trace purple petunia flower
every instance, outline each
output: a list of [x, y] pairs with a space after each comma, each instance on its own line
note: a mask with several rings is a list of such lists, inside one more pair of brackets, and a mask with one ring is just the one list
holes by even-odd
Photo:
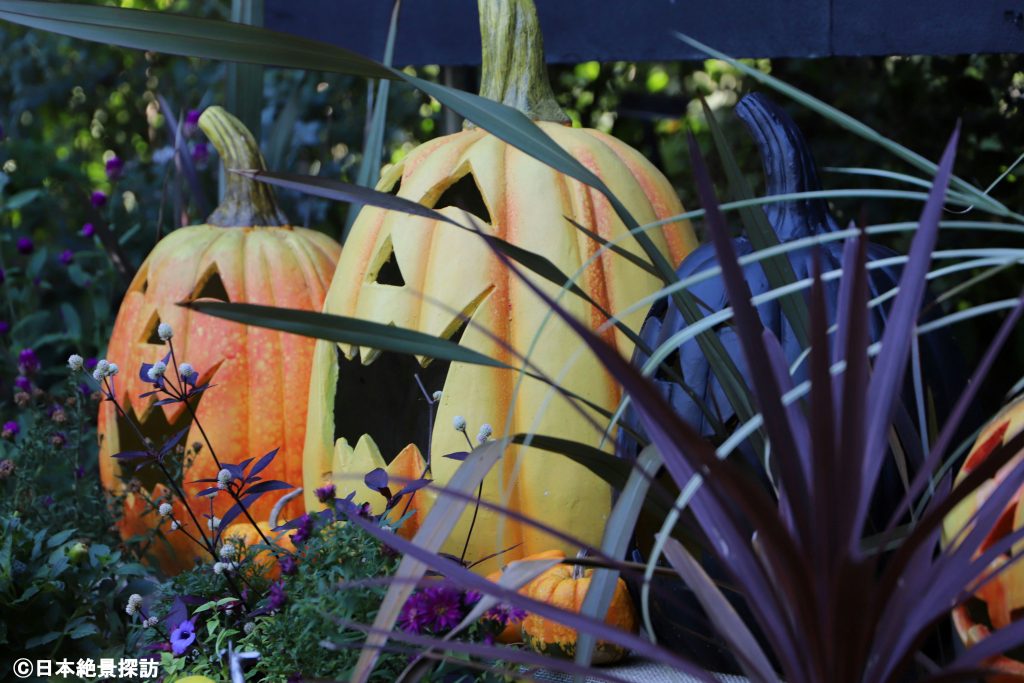
[[187, 649], [196, 639], [195, 624], [192, 620], [184, 620], [170, 633], [171, 647], [174, 654], [179, 656], [184, 654]]
[[294, 543], [301, 543], [307, 540], [311, 536], [313, 527], [313, 519], [307, 514], [303, 514], [299, 519], [301, 525], [296, 528], [295, 532], [290, 535], [290, 537]]
[[15, 380], [14, 384], [19, 390], [27, 392], [31, 392], [32, 386], [31, 380], [27, 376], [19, 375]]
[[59, 256], [59, 260], [62, 264], [66, 266], [71, 264], [74, 258], [74, 252], [70, 249], [64, 249]]
[[91, 197], [91, 203], [94, 208], [100, 208], [104, 206], [107, 202], [108, 196], [102, 191], [97, 190], [92, 192]]
[[95, 226], [91, 223], [84, 223], [81, 230], [81, 235], [84, 237], [92, 237], [95, 233]]
[[22, 350], [19, 354], [18, 364], [22, 374], [27, 375], [33, 374], [40, 369], [40, 362], [37, 355], [32, 348], [27, 348]]
[[277, 560], [280, 567], [281, 574], [286, 575], [293, 575], [297, 572], [298, 566], [296, 561], [292, 555], [284, 555]]
[[315, 489], [315, 494], [320, 503], [327, 505], [336, 498], [336, 486], [333, 484], [328, 484], [326, 485]]
[[266, 608], [269, 611], [279, 610], [287, 601], [287, 596], [285, 592], [283, 583], [279, 581], [275, 581], [269, 588], [268, 597], [268, 602]]
[[124, 168], [124, 161], [116, 155], [106, 161], [105, 168], [108, 179], [112, 181], [118, 180], [122, 177]]
[[35, 246], [33, 240], [29, 237], [21, 237], [17, 240], [16, 247], [18, 252], [24, 255], [28, 255], [34, 252]]
[[192, 157], [194, 162], [198, 165], [202, 165], [206, 163], [209, 157], [209, 153], [208, 144], [201, 142], [194, 145], [192, 151]]

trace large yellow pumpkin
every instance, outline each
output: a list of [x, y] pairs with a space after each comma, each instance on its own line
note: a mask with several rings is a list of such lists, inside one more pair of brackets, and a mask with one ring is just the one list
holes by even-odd
[[[309, 421], [304, 458], [304, 483], [308, 508], [317, 506], [312, 490], [332, 479], [341, 493], [354, 489], [369, 496], [360, 481], [375, 466], [422, 474], [425, 468], [420, 449], [429, 445], [434, 480], [443, 485], [460, 463], [441, 456], [467, 449], [466, 437], [452, 428], [457, 415], [466, 419], [470, 440], [485, 422], [508, 434], [529, 431], [597, 444], [598, 433], [559, 396], [545, 406], [550, 390], [538, 381], [526, 381], [514, 395], [517, 373], [457, 363], [445, 364], [318, 341], [309, 396]], [[325, 303], [325, 312], [392, 324], [449, 339], [513, 365], [517, 361], [502, 345], [527, 353], [549, 309], [501, 264], [477, 235], [442, 222], [366, 207], [354, 223]], [[603, 195], [555, 171], [482, 130], [473, 128], [423, 144], [383, 172], [376, 189], [415, 201], [544, 257], [571, 276], [600, 246], [566, 219], [572, 219], [609, 240], [623, 237], [626, 230]], [[684, 211], [668, 180], [636, 150], [600, 131], [570, 127], [554, 102], [545, 71], [534, 7], [529, 0], [480, 0], [484, 52], [482, 93], [525, 111], [554, 140], [606, 183], [641, 224], [679, 214]], [[609, 488], [584, 468], [552, 453], [511, 448], [484, 483], [484, 497], [566, 530], [591, 543], [598, 542], [611, 504]], [[532, 350], [532, 361], [567, 389], [607, 409], [614, 408], [620, 396], [618, 386], [566, 325], [550, 320]], [[579, 285], [608, 311], [617, 312], [660, 287], [656, 278], [620, 256], [606, 253], [584, 271]], [[559, 545], [547, 536], [481, 508], [466, 557], [472, 562], [515, 544], [516, 548], [475, 568], [485, 574], [503, 563]], [[673, 222], [646, 234], [671, 262], [679, 262], [697, 243], [688, 222]], [[578, 296], [563, 297], [562, 305], [596, 329], [607, 319]], [[458, 555], [466, 538], [471, 514], [465, 513], [443, 550]], [[443, 389], [431, 432], [428, 403], [417, 379], [429, 394]], [[628, 356], [632, 345], [621, 332], [611, 331], [604, 338]], [[428, 487], [416, 495], [420, 516], [435, 496]], [[641, 255], [640, 246], [628, 235], [620, 245]], [[625, 317], [630, 328], [638, 329], [644, 312]], [[553, 295], [558, 289], [546, 281], [540, 285]], [[415, 517], [405, 528], [415, 530]]]
[[[108, 359], [122, 368], [115, 379], [118, 402], [141, 424], [143, 434], [157, 444], [187, 423], [189, 416], [183, 404], [153, 406], [160, 396], [138, 397], [153, 388], [139, 378], [140, 365], [161, 359], [168, 351], [156, 333], [159, 323], [171, 324], [177, 363], [188, 362], [199, 372], [201, 382], [216, 385], [201, 397], [195, 412], [222, 462], [236, 463], [281, 448], [275, 460], [261, 475], [300, 485], [308, 384], [314, 341], [308, 338], [242, 325], [199, 314], [175, 305], [179, 302], [204, 297], [317, 311], [321, 306], [341, 248], [322, 232], [290, 226], [277, 206], [271, 188], [229, 172], [224, 200], [205, 224], [175, 230], [158, 243], [137, 272], [120, 307], [108, 349]], [[152, 465], [136, 473], [132, 463], [124, 467], [112, 454], [141, 447], [138, 437], [110, 403], [104, 403], [99, 415], [100, 469], [103, 485], [113, 493], [126, 494], [120, 531], [125, 539], [155, 526], [159, 516], [144, 502], [143, 493], [159, 498], [168, 493], [160, 472]], [[207, 108], [198, 122], [218, 151], [227, 169], [264, 168], [255, 140], [239, 121], [220, 107]], [[201, 550], [180, 533], [170, 532], [164, 527], [169, 544], [159, 541], [151, 547], [166, 572], [186, 568]], [[202, 448], [184, 474], [185, 482], [216, 477], [218, 470], [207, 448]], [[267, 494], [251, 510], [256, 518], [265, 521], [276, 496]], [[232, 503], [225, 494], [216, 498], [215, 515], [223, 515]], [[183, 506], [174, 501], [175, 519], [192, 524]], [[183, 444], [202, 443], [200, 432], [193, 426]], [[285, 513], [289, 519], [303, 512], [301, 498]], [[192, 507], [198, 514], [210, 512], [205, 499]], [[189, 494], [200, 487], [185, 485]]]
[[[971, 646], [983, 641], [994, 630], [1008, 625], [1024, 607], [1024, 565], [1016, 562], [981, 587], [972, 599], [954, 609], [953, 618], [954, 625], [965, 645]], [[1007, 443], [1024, 429], [1024, 397], [1020, 397], [1005, 408], [989, 422], [978, 437], [955, 480], [954, 487], [977, 467], [1001, 444]], [[999, 470], [993, 480], [979, 487], [956, 506], [943, 522], [943, 540], [945, 546], [953, 541], [988, 497], [997, 483], [1005, 479], [1024, 457], [1021, 451]], [[982, 544], [980, 552], [1024, 526], [1024, 488], [1015, 494]], [[1005, 656], [997, 656], [984, 663], [1005, 675], [988, 677], [989, 683], [1000, 683], [1024, 679], [1024, 663]], [[995, 571], [1012, 559], [1008, 553], [992, 562], [990, 570]], [[1024, 550], [1024, 544], [1017, 543], [1012, 550], [1015, 555]]]

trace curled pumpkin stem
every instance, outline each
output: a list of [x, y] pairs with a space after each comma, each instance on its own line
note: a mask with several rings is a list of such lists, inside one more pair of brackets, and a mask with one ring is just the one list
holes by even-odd
[[[279, 526], [279, 517], [286, 503], [303, 493], [303, 487], [298, 487], [283, 495], [275, 504], [272, 509], [268, 518], [269, 528], [272, 530]], [[275, 539], [279, 538], [281, 534], [279, 533]]]
[[289, 221], [277, 204], [275, 195], [271, 186], [232, 172], [236, 170], [266, 170], [266, 165], [255, 139], [242, 122], [222, 107], [212, 105], [204, 111], [198, 121], [199, 128], [204, 132], [219, 154], [226, 172], [224, 197], [207, 220], [208, 224], [223, 227], [288, 226]]

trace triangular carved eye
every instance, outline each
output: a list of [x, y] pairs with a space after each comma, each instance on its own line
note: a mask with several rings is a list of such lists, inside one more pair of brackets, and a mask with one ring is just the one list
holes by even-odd
[[406, 284], [396, 257], [392, 241], [389, 236], [382, 246], [377, 258], [367, 273], [367, 281], [383, 285], [402, 287]]
[[191, 299], [210, 298], [227, 302], [231, 301], [215, 263], [204, 275]]
[[158, 332], [158, 327], [162, 322], [158, 312], [154, 311], [147, 326], [144, 329], [143, 342], [149, 344], [163, 345], [164, 341], [160, 339]]
[[463, 176], [444, 191], [435, 203], [433, 208], [440, 209], [450, 206], [459, 208], [475, 216], [488, 224], [493, 224], [490, 212], [472, 173], [470, 172]]

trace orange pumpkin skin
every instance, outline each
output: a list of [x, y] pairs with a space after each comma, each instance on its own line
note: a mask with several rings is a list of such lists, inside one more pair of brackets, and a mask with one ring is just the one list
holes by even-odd
[[[522, 621], [510, 621], [496, 639], [499, 642], [505, 644], [513, 644], [522, 642]], [[547, 550], [521, 559], [524, 561], [554, 559], [565, 559], [565, 553], [559, 550]], [[487, 580], [496, 583], [499, 581], [507, 566], [486, 575]], [[520, 594], [526, 595], [528, 584], [519, 590]]]
[[[986, 609], [988, 623], [978, 623], [964, 603], [953, 610], [954, 625], [962, 641], [969, 647], [983, 641], [991, 632], [992, 628], [1001, 629], [1014, 621], [1014, 613], [1024, 608], [1024, 566], [1018, 562], [989, 581], [975, 593], [974, 598], [981, 601]], [[981, 432], [956, 479], [954, 485], [958, 484], [985, 459], [998, 445], [1007, 443], [1024, 429], [1024, 396], [1002, 410]], [[950, 545], [975, 512], [985, 501], [996, 484], [1004, 479], [1020, 462], [1024, 456], [1023, 452], [1017, 454], [998, 472], [991, 482], [983, 484], [953, 509], [943, 522], [943, 546]], [[1024, 525], [1024, 506], [1021, 501], [1023, 490], [1016, 492], [981, 548], [990, 547], [993, 543]], [[1002, 673], [986, 677], [987, 683], [1007, 683], [1024, 679], [1024, 663], [1001, 655], [987, 660], [982, 664]], [[1010, 559], [1008, 555], [1002, 555], [989, 566], [990, 571], [997, 570]], [[1022, 543], [1017, 543], [1013, 549], [1014, 555], [1022, 551]]]
[[[568, 565], [562, 564], [551, 568], [523, 588], [522, 592], [529, 597], [574, 612], [579, 612], [590, 585], [593, 570], [589, 569], [582, 572]], [[522, 621], [522, 640], [533, 650], [539, 653], [570, 659], [574, 657], [578, 635], [577, 630], [531, 613]], [[619, 578], [605, 620], [607, 624], [629, 633], [636, 632], [638, 622], [636, 612], [624, 581]], [[592, 662], [596, 664], [608, 664], [621, 660], [628, 653], [627, 649], [613, 642], [599, 641], [594, 651]]]
[[[246, 326], [193, 312], [175, 304], [209, 294], [232, 301], [319, 311], [340, 253], [340, 246], [321, 232], [284, 225], [229, 227], [237, 206], [223, 204], [211, 217], [219, 223], [179, 228], [160, 241], [138, 270], [119, 309], [106, 357], [122, 369], [113, 379], [118, 402], [141, 426], [142, 433], [159, 447], [163, 439], [183, 427], [190, 417], [184, 404], [152, 405], [163, 396], [138, 397], [154, 388], [139, 377], [139, 366], [164, 358], [169, 348], [155, 335], [159, 322], [171, 324], [176, 363], [189, 362], [199, 374], [198, 385], [209, 382], [213, 387], [191, 403], [221, 462], [237, 463], [279, 448], [278, 456], [260, 476], [300, 485], [302, 474], [301, 456], [305, 434], [307, 392], [314, 339]], [[118, 526], [124, 539], [156, 527], [160, 518], [127, 483], [135, 476], [156, 500], [169, 494], [162, 475], [153, 465], [138, 472], [110, 456], [122, 451], [142, 448], [137, 437], [110, 402], [104, 402], [99, 413], [100, 473], [104, 488], [115, 494], [125, 494], [124, 517]], [[183, 534], [166, 530], [167, 543], [157, 540], [150, 549], [166, 573], [190, 567], [193, 558], [206, 553]], [[184, 482], [216, 477], [218, 468], [205, 444], [184, 472]], [[258, 205], [274, 202], [268, 186], [225, 195], [227, 200]], [[266, 520], [276, 496], [266, 495], [250, 509], [256, 520]], [[179, 499], [172, 500], [174, 518], [195, 534], [194, 524]], [[209, 108], [200, 119], [233, 125], [238, 121], [219, 108]], [[221, 517], [234, 503], [223, 492], [215, 498], [214, 514]], [[250, 213], [251, 218], [278, 221], [282, 216], [273, 205], [269, 211]], [[254, 168], [260, 157], [229, 161], [221, 152], [229, 167]], [[300, 498], [288, 504], [284, 516], [291, 518], [304, 512]], [[204, 443], [195, 424], [181, 444]], [[192, 503], [197, 516], [210, 511], [204, 500]], [[209, 484], [183, 484], [188, 496]], [[220, 150], [216, 130], [209, 137]]]

